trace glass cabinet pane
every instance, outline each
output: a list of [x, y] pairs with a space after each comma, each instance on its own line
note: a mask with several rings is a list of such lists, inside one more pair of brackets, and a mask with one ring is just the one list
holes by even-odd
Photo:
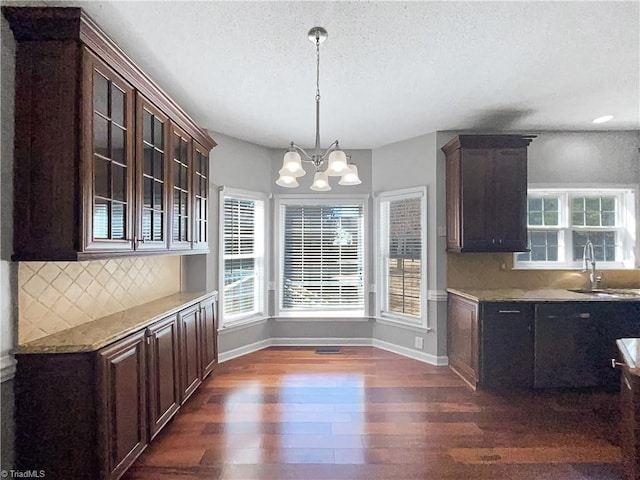
[[94, 131], [93, 136], [94, 152], [97, 154], [107, 158], [109, 157], [109, 121], [96, 113], [94, 116]]
[[120, 127], [112, 122], [111, 127], [111, 159], [116, 162], [126, 165], [127, 161], [125, 151], [126, 146], [125, 137], [125, 131]]
[[94, 156], [94, 181], [95, 195], [104, 198], [109, 198], [110, 194], [110, 180], [109, 175], [110, 165], [110, 161], [101, 158], [97, 156]]
[[119, 87], [112, 83], [111, 88], [111, 119], [119, 125], [124, 127], [125, 101], [125, 94]]
[[108, 79], [96, 71], [94, 71], [93, 86], [93, 94], [94, 110], [106, 117], [109, 115], [108, 108], [109, 83]]

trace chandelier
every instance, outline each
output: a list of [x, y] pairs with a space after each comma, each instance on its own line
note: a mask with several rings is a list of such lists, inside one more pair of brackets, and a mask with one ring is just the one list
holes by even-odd
[[313, 154], [307, 153], [304, 149], [292, 142], [289, 149], [284, 156], [282, 167], [279, 171], [279, 177], [275, 184], [289, 188], [294, 188], [300, 186], [296, 178], [303, 177], [306, 173], [302, 166], [302, 161], [313, 164], [315, 171], [313, 183], [310, 188], [315, 191], [327, 191], [332, 190], [327, 177], [334, 176], [341, 177], [339, 185], [359, 185], [361, 181], [358, 176], [357, 166], [349, 163], [350, 158], [339, 147], [338, 139], [333, 143], [322, 153], [320, 146], [319, 121], [320, 101], [319, 76], [320, 62], [320, 56], [319, 52], [320, 44], [326, 40], [328, 35], [326, 30], [321, 27], [314, 27], [308, 33], [308, 39], [316, 44], [316, 94], [315, 98], [316, 112], [315, 146]]

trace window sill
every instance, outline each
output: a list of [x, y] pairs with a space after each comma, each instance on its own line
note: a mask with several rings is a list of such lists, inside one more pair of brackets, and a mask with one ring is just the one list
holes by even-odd
[[280, 320], [285, 320], [289, 318], [298, 319], [329, 319], [329, 320], [337, 318], [361, 318], [368, 319], [364, 310], [331, 310], [327, 311], [323, 310], [315, 311], [301, 311], [289, 311], [281, 312], [272, 318]]
[[399, 327], [418, 332], [423, 333], [433, 330], [424, 324], [408, 322], [399, 318], [387, 316], [377, 316], [373, 317], [376, 322], [397, 327]]
[[218, 333], [227, 333], [233, 331], [238, 330], [252, 326], [262, 323], [266, 323], [269, 317], [262, 315], [255, 315], [250, 317], [241, 319], [226, 323], [218, 328]]

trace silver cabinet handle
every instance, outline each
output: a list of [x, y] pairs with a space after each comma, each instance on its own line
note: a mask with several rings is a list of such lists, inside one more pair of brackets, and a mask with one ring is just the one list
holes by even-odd
[[519, 310], [499, 310], [498, 313], [503, 314], [518, 314], [522, 312]]
[[622, 362], [618, 362], [615, 358], [612, 358], [611, 361], [611, 367], [613, 368], [622, 367], [626, 365]]

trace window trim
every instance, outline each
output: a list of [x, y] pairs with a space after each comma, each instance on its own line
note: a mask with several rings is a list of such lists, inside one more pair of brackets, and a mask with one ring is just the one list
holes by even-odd
[[[274, 280], [273, 284], [275, 289], [274, 301], [274, 318], [286, 319], [297, 318], [303, 319], [334, 320], [341, 318], [354, 319], [368, 317], [369, 312], [368, 301], [369, 295], [368, 282], [369, 274], [368, 255], [370, 242], [369, 235], [369, 194], [343, 194], [339, 195], [323, 194], [283, 194], [274, 196], [273, 209], [273, 219], [274, 255], [273, 259], [274, 271]], [[323, 202], [327, 202], [338, 205], [343, 204], [355, 204], [362, 205], [363, 211], [363, 233], [363, 310], [354, 310], [347, 312], [342, 312], [338, 310], [292, 311], [282, 309], [283, 295], [282, 283], [283, 239], [282, 225], [280, 212], [283, 205], [317, 205]]]
[[[429, 330], [428, 305], [428, 225], [427, 221], [428, 195], [427, 185], [383, 192], [375, 197], [375, 214], [376, 218], [374, 235], [375, 239], [374, 251], [375, 255], [375, 274], [377, 290], [376, 299], [376, 317], [390, 323], [406, 326], [411, 326]], [[384, 288], [387, 282], [383, 280], [383, 257], [381, 237], [382, 233], [381, 225], [382, 219], [382, 201], [400, 200], [419, 197], [421, 198], [421, 239], [422, 243], [421, 258], [421, 316], [417, 317], [398, 313], [383, 311], [384, 299], [386, 292]]]
[[[563, 247], [564, 261], [548, 262], [542, 262], [518, 261], [518, 252], [513, 254], [513, 270], [583, 270], [582, 261], [569, 260], [571, 237], [572, 232], [582, 228], [572, 228], [569, 201], [572, 195], [609, 195], [616, 196], [621, 203], [620, 210], [615, 213], [622, 224], [613, 228], [601, 227], [583, 227], [587, 230], [610, 229], [619, 231], [622, 236], [622, 252], [626, 257], [621, 261], [609, 262], [597, 261], [597, 270], [613, 270], [634, 269], [639, 265], [638, 250], [638, 230], [640, 223], [635, 220], [639, 209], [638, 185], [585, 185], [529, 184], [527, 192], [527, 198], [530, 192], [541, 193], [558, 194], [562, 207], [559, 212], [559, 227], [533, 227], [533, 230], [553, 230], [559, 232], [559, 249]], [[527, 230], [531, 229], [527, 224]]]
[[[269, 236], [266, 228], [269, 223], [269, 196], [263, 193], [223, 186], [219, 188], [218, 206], [219, 210], [218, 251], [218, 257], [219, 313], [219, 329], [223, 329], [257, 323], [268, 318], [267, 309], [267, 290], [269, 246], [268, 242]], [[227, 319], [224, 313], [224, 300], [225, 270], [224, 266], [225, 262], [224, 254], [225, 246], [224, 241], [225, 197], [257, 201], [261, 201], [263, 205], [263, 219], [262, 232], [263, 236], [262, 275], [257, 288], [261, 292], [256, 310], [248, 314], [244, 313], [232, 315]]]

